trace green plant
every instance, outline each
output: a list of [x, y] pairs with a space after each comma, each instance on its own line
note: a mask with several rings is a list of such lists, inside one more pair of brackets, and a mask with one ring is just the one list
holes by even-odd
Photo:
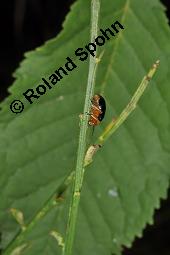
[[[94, 139], [98, 138], [113, 116], [118, 116], [122, 110], [128, 103], [137, 88], [137, 85], [147, 72], [156, 58], [160, 59], [161, 63], [158, 73], [151, 82], [146, 94], [141, 100], [135, 112], [108, 141], [97, 154], [92, 164], [87, 168], [81, 198], [74, 250], [73, 254], [120, 254], [122, 245], [130, 246], [135, 236], [141, 236], [142, 230], [147, 223], [152, 223], [154, 209], [159, 207], [160, 198], [165, 198], [169, 182], [169, 123], [169, 103], [170, 95], [168, 91], [169, 71], [169, 29], [166, 23], [162, 8], [158, 1], [126, 1], [122, 0], [108, 1], [107, 5], [101, 0], [100, 28], [107, 27], [116, 20], [120, 20], [126, 28], [116, 37], [111, 40], [100, 50], [104, 52], [97, 71], [95, 91], [103, 93], [107, 101], [107, 114], [104, 121], [95, 131]], [[31, 105], [26, 105], [23, 113], [15, 115], [10, 112], [9, 105], [16, 98], [23, 99], [22, 94], [25, 90], [38, 84], [42, 75], [48, 76], [57, 66], [61, 66], [66, 56], [72, 54], [76, 48], [89, 42], [90, 1], [79, 0], [73, 7], [64, 24], [64, 29], [58, 38], [50, 41], [33, 52], [26, 54], [26, 58], [15, 74], [16, 80], [10, 91], [11, 95], [1, 104], [2, 109], [0, 113], [1, 143], [0, 155], [1, 163], [1, 178], [0, 182], [1, 192], [0, 218], [2, 233], [2, 247], [7, 249], [3, 254], [12, 254], [10, 249], [21, 254], [60, 254], [65, 240], [65, 234], [71, 190], [72, 172], [75, 168], [76, 151], [79, 128], [79, 115], [82, 111], [83, 100], [85, 93], [88, 70], [88, 62], [80, 63], [71, 55], [79, 68], [61, 81], [56, 87]], [[81, 169], [83, 166], [82, 162], [84, 151], [81, 158]], [[88, 116], [84, 115], [86, 123], [86, 128]], [[79, 16], [79, 24], [75, 22]], [[94, 142], [90, 137], [90, 145]], [[11, 241], [19, 236], [17, 241]], [[116, 127], [114, 122], [111, 128]], [[84, 15], [80, 15], [83, 9]], [[145, 78], [143, 85], [147, 83]]]

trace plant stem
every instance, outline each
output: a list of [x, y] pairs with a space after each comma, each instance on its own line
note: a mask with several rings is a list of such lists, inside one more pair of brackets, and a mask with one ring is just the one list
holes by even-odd
[[[88, 117], [87, 112], [91, 111], [90, 110], [90, 100], [92, 97], [94, 89], [96, 69], [97, 64], [96, 59], [91, 56], [90, 55], [89, 65], [89, 69], [87, 85], [85, 101], [84, 108], [83, 117], [80, 121], [80, 131], [78, 149], [77, 157], [77, 161], [75, 173], [75, 177], [73, 187], [73, 193], [69, 212], [67, 228], [66, 233], [65, 243], [63, 253], [63, 255], [70, 255], [72, 254], [73, 242], [75, 234], [75, 229], [78, 210], [79, 200], [80, 202], [80, 196], [82, 185], [84, 173], [84, 160], [86, 148], [87, 133], [88, 125]], [[99, 14], [100, 4], [99, 0], [92, 0], [91, 3], [91, 42], [97, 37], [98, 25], [98, 20]]]
[[91, 145], [88, 149], [86, 153], [84, 164], [86, 166], [87, 166], [92, 163], [94, 155], [95, 155], [98, 150], [113, 133], [119, 128], [132, 112], [136, 107], [137, 104], [139, 100], [143, 94], [149, 83], [149, 82], [155, 73], [159, 65], [159, 61], [158, 59], [149, 71], [148, 74], [144, 77], [128, 104], [122, 112], [117, 119], [113, 119], [107, 126], [104, 131], [99, 137], [94, 145]]
[[112, 120], [105, 129], [101, 136], [98, 139], [97, 143], [98, 143], [101, 145], [112, 135], [127, 118], [130, 114], [136, 107], [137, 104], [139, 100], [143, 94], [149, 82], [155, 73], [159, 64], [160, 61], [158, 59], [149, 71], [148, 74], [144, 77], [130, 101], [128, 104], [116, 120]]
[[73, 180], [74, 172], [73, 170], [66, 178], [64, 181], [50, 197], [46, 202], [43, 207], [32, 219], [25, 227], [23, 230], [21, 229], [11, 242], [9, 244], [5, 250], [3, 254], [4, 255], [10, 255], [18, 246], [22, 246], [24, 242], [26, 234], [31, 231], [36, 224], [44, 217], [54, 208], [57, 206], [60, 207], [62, 204], [62, 200], [61, 198], [72, 181]]
[[[25, 235], [31, 231], [37, 222], [41, 219], [58, 204], [60, 203], [56, 201], [56, 196], [53, 195], [47, 202], [46, 204], [41, 211], [37, 213], [33, 220], [27, 225], [26, 226], [24, 230], [20, 231], [20, 232], [17, 237], [14, 238], [9, 245], [5, 250], [3, 254], [4, 255], [11, 255], [17, 247], [24, 245], [24, 243]], [[26, 242], [25, 243], [26, 245]]]

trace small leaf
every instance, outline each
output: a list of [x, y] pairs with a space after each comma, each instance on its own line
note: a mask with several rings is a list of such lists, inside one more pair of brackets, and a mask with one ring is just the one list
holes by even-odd
[[64, 243], [63, 238], [59, 232], [53, 230], [53, 231], [50, 232], [50, 235], [54, 237], [56, 239], [59, 246], [64, 247]]
[[29, 245], [27, 244], [23, 244], [20, 246], [16, 247], [12, 253], [10, 254], [13, 255], [19, 255], [23, 254], [24, 249]]
[[11, 208], [10, 211], [17, 222], [18, 222], [22, 229], [23, 231], [25, 229], [24, 218], [23, 213], [15, 208]]

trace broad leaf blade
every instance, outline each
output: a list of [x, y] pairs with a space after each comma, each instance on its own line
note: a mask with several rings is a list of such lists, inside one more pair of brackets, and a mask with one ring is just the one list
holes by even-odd
[[[101, 1], [100, 27], [106, 29], [117, 20], [123, 25], [124, 29], [111, 39], [100, 49], [105, 51], [97, 73], [96, 92], [103, 94], [107, 102], [107, 109], [106, 116], [101, 125], [94, 130], [96, 138], [113, 117], [118, 115], [126, 105], [143, 77], [157, 58], [161, 60], [160, 68], [140, 102], [136, 110], [110, 140], [103, 147], [98, 153], [92, 165], [87, 168], [81, 201], [78, 220], [74, 254], [105, 254], [118, 253], [123, 245], [130, 246], [135, 236], [141, 236], [146, 223], [152, 223], [154, 209], [159, 207], [160, 198], [165, 198], [169, 182], [170, 147], [168, 142], [170, 138], [170, 120], [169, 116], [170, 108], [169, 72], [168, 67], [170, 63], [169, 31], [162, 7], [158, 1], [141, 1], [131, 0], [107, 1], [107, 5], [105, 0]], [[87, 61], [81, 62], [74, 56], [74, 52], [78, 47], [83, 47], [89, 42], [90, 18], [90, 1], [78, 1], [73, 7], [64, 24], [64, 29], [58, 38], [50, 41], [36, 51], [26, 54], [26, 58], [15, 74], [17, 79], [10, 89], [11, 95], [2, 103], [1, 120], [1, 146], [0, 150], [1, 168], [1, 218], [4, 241], [4, 247], [16, 232], [16, 224], [8, 212], [8, 208], [17, 208], [23, 212], [26, 222], [30, 221], [37, 211], [41, 209], [49, 197], [62, 182], [66, 176], [75, 166], [78, 135], [78, 117], [82, 110], [87, 79], [88, 67]], [[27, 238], [32, 244], [28, 250], [24, 250], [24, 254], [40, 254], [44, 251], [49, 254], [60, 254], [61, 250], [57, 247], [57, 243], [48, 233], [55, 228], [64, 234], [68, 212], [69, 198], [67, 193], [67, 199], [62, 208], [51, 212], [29, 233]], [[52, 89], [31, 105], [25, 102], [25, 111], [16, 116], [10, 112], [9, 105], [13, 99], [23, 99], [22, 93], [31, 87], [35, 87], [42, 82], [40, 77], [47, 77], [65, 63], [67, 55], [75, 61], [77, 68], [64, 78]]]

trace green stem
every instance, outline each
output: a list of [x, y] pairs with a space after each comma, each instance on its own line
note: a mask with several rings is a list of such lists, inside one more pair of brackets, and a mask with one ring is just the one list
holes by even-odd
[[143, 94], [149, 83], [149, 82], [155, 73], [159, 64], [159, 60], [155, 62], [155, 63], [149, 71], [147, 75], [145, 76], [141, 82], [138, 87], [127, 106], [125, 108], [122, 112], [117, 119], [113, 119], [107, 126], [104, 131], [99, 137], [96, 142], [95, 145], [91, 145], [88, 149], [86, 153], [84, 164], [87, 166], [92, 163], [94, 155], [95, 155], [98, 150], [115, 131], [119, 128], [132, 112], [136, 107], [137, 104], [139, 100]]
[[9, 244], [5, 250], [3, 254], [4, 255], [11, 255], [14, 250], [19, 246], [22, 246], [25, 241], [26, 243], [25, 238], [26, 234], [30, 232], [37, 223], [38, 222], [50, 211], [58, 205], [59, 206], [63, 205], [62, 204], [62, 199], [59, 198], [61, 198], [72, 181], [74, 175], [74, 171], [72, 172], [71, 172], [61, 185], [62, 186], [58, 187], [56, 191], [52, 194], [43, 207], [33, 218], [29, 224], [27, 224], [23, 230], [21, 229], [11, 242]]
[[136, 107], [137, 104], [139, 100], [143, 94], [149, 82], [155, 73], [159, 64], [160, 61], [158, 59], [149, 71], [148, 74], [144, 77], [130, 101], [128, 104], [116, 120], [113, 119], [108, 125], [105, 130], [102, 134], [98, 139], [97, 144], [99, 143], [101, 145], [112, 135], [127, 118]]
[[32, 221], [24, 228], [26, 229], [21, 230], [17, 237], [13, 240], [12, 241], [6, 249], [3, 254], [4, 255], [11, 255], [17, 247], [24, 245], [25, 235], [30, 232], [38, 221], [45, 216], [48, 212], [52, 210], [52, 208], [56, 207], [56, 206], [59, 202], [56, 201], [56, 196], [53, 195], [47, 202], [43, 209], [38, 213], [36, 215]]
[[[84, 108], [83, 117], [80, 122], [80, 131], [78, 149], [77, 160], [73, 190], [73, 193], [69, 212], [67, 228], [66, 233], [65, 244], [63, 252], [63, 255], [70, 255], [72, 254], [73, 242], [75, 234], [75, 229], [77, 217], [79, 201], [80, 201], [80, 196], [82, 185], [84, 173], [84, 160], [86, 148], [87, 133], [88, 125], [88, 117], [87, 112], [91, 111], [90, 110], [90, 100], [92, 97], [94, 90], [95, 79], [96, 69], [97, 64], [96, 59], [91, 56], [90, 55], [89, 69], [87, 85], [85, 101]], [[92, 0], [91, 3], [91, 41], [95, 41], [93, 39], [97, 37], [98, 25], [98, 18], [99, 14], [100, 4], [99, 0]]]

